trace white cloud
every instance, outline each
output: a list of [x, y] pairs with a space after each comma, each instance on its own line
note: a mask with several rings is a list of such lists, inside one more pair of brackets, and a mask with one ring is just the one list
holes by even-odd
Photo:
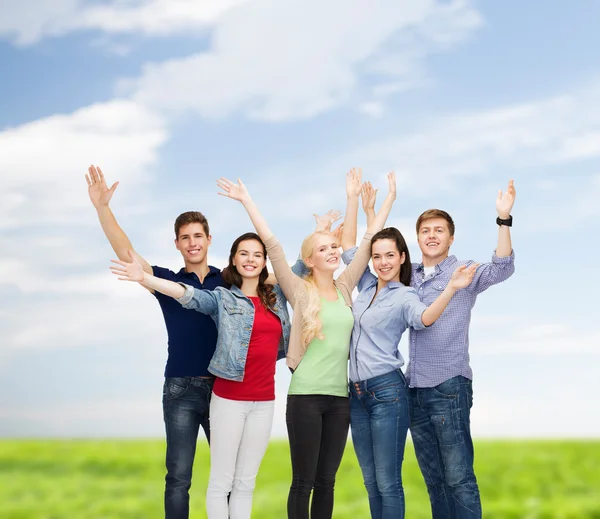
[[512, 170], [537, 165], [556, 165], [600, 156], [600, 108], [597, 81], [592, 81], [588, 87], [563, 96], [517, 105], [509, 105], [472, 113], [442, 115], [431, 118], [407, 133], [394, 135], [373, 141], [337, 157], [335, 163], [360, 164], [368, 171], [395, 168], [402, 181], [403, 189], [418, 194], [429, 194], [421, 188], [424, 177], [434, 182], [436, 189], [455, 189], [457, 178], [487, 175], [495, 169], [508, 167]]
[[90, 162], [98, 162], [107, 171], [124, 180], [135, 180], [139, 185], [148, 180], [147, 170], [156, 160], [158, 147], [167, 139], [167, 133], [162, 120], [147, 108], [130, 100], [114, 100], [109, 102], [95, 104], [78, 110], [69, 115], [56, 115], [4, 130], [0, 134], [0, 166], [3, 188], [0, 197], [0, 228], [9, 229], [29, 224], [46, 224], [57, 223], [77, 225], [80, 217], [93, 217], [90, 203], [87, 198], [84, 175]]
[[[546, 356], [583, 354], [600, 354], [598, 347], [600, 343], [600, 328], [578, 327], [563, 323], [551, 322], [536, 322], [532, 324], [528, 318], [514, 315], [495, 319], [476, 318], [472, 327], [473, 342], [478, 344], [477, 355], [498, 355], [502, 356], [508, 353], [533, 354]], [[502, 335], [497, 333], [500, 327], [503, 331]]]
[[[195, 110], [205, 117], [223, 117], [240, 112], [253, 119], [272, 121], [309, 118], [349, 101], [355, 95], [360, 96], [361, 72], [382, 77], [382, 84], [410, 84], [426, 54], [442, 50], [464, 38], [482, 23], [480, 16], [466, 1], [438, 2], [427, 0], [384, 0], [369, 3], [341, 0], [322, 2], [315, 0], [293, 1], [261, 0], [243, 5], [226, 13], [213, 31], [210, 51], [183, 58], [146, 66], [142, 77], [122, 82], [120, 92], [133, 92], [136, 99], [171, 110]], [[442, 26], [444, 31], [433, 30]]]
[[383, 104], [379, 102], [372, 101], [363, 103], [358, 106], [358, 110], [359, 112], [376, 119], [381, 117], [384, 112], [384, 108]]
[[4, 0], [0, 5], [0, 35], [11, 40], [18, 45], [31, 45], [46, 37], [57, 37], [74, 31], [97, 30], [111, 34], [124, 33], [140, 33], [152, 36], [163, 36], [185, 32], [192, 36], [197, 36], [199, 30], [208, 28], [218, 20], [225, 12], [248, 0], [144, 0], [115, 0], [102, 4], [80, 0], [56, 0], [49, 2], [42, 0]]

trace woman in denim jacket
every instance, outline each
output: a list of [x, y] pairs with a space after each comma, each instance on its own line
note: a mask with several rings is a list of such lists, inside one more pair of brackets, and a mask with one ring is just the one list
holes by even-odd
[[216, 322], [218, 333], [216, 350], [208, 369], [216, 376], [210, 405], [211, 455], [211, 467], [206, 499], [208, 519], [250, 519], [252, 499], [256, 476], [269, 441], [273, 419], [275, 392], [274, 381], [276, 360], [286, 357], [291, 328], [286, 299], [279, 285], [267, 284], [266, 250], [264, 244], [256, 233], [247, 233], [236, 239], [231, 248], [228, 265], [222, 272], [224, 280], [232, 285], [230, 289], [201, 290], [155, 277], [145, 272], [131, 253], [132, 262], [114, 261], [117, 265], [110, 268], [123, 280], [136, 281], [147, 287], [177, 299], [183, 306], [210, 315]]

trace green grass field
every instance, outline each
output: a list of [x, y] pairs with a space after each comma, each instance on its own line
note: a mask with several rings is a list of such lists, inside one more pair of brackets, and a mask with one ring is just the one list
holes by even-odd
[[[0, 519], [88, 519], [161, 518], [164, 475], [164, 441], [133, 441], [120, 440], [82, 441], [20, 441], [0, 440]], [[600, 519], [600, 441], [479, 441], [476, 445], [476, 469], [482, 494], [485, 519]], [[284, 519], [287, 493], [291, 476], [288, 447], [285, 441], [273, 441], [261, 466], [254, 498], [253, 519]], [[368, 518], [368, 503], [359, 468], [350, 441], [337, 479], [334, 517], [338, 519]], [[407, 504], [407, 519], [422, 519], [430, 517], [427, 495], [412, 449], [409, 443], [403, 471]], [[207, 446], [201, 442], [198, 449], [191, 498], [192, 519], [205, 518], [204, 497], [208, 474], [209, 459]]]

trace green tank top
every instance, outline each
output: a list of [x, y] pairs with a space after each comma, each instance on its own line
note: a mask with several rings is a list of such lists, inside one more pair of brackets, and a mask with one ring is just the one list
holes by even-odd
[[321, 320], [324, 339], [315, 338], [310, 342], [300, 363], [293, 374], [288, 394], [295, 395], [315, 394], [348, 397], [348, 378], [347, 374], [350, 339], [354, 321], [351, 309], [347, 306], [343, 297], [338, 290], [338, 298], [335, 302], [321, 298], [321, 308], [319, 316]]

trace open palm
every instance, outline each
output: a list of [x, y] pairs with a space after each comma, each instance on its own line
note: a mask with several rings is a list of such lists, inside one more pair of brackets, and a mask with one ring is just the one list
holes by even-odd
[[499, 191], [496, 202], [496, 208], [498, 213], [500, 217], [505, 219], [509, 217], [513, 207], [515, 201], [516, 193], [513, 180], [510, 180], [506, 192]]
[[477, 268], [480, 264], [473, 264], [468, 267], [464, 265], [460, 266], [454, 271], [450, 280], [451, 287], [456, 290], [467, 287], [472, 281]]
[[340, 219], [342, 215], [339, 210], [330, 210], [323, 215], [314, 214], [315, 219], [316, 223], [316, 231], [331, 231], [332, 224], [336, 221]]
[[94, 207], [107, 206], [109, 203], [119, 183], [115, 182], [110, 189], [108, 187], [101, 169], [92, 165], [88, 169], [88, 174], [86, 174], [86, 179], [88, 186], [88, 193], [91, 201]]
[[374, 189], [370, 181], [363, 182], [363, 187], [361, 193], [361, 198], [363, 209], [365, 213], [374, 212], [376, 200], [377, 189]]
[[222, 177], [217, 181], [217, 185], [223, 192], [218, 193], [219, 195], [228, 197], [238, 201], [243, 202], [249, 200], [250, 196], [248, 190], [239, 178], [237, 180], [237, 184], [223, 177]]
[[361, 178], [362, 178], [362, 168], [353, 168], [347, 173], [346, 180], [346, 191], [348, 197], [359, 196], [361, 192], [362, 188]]
[[111, 272], [117, 276], [119, 280], [123, 280], [136, 282], [140, 282], [144, 280], [144, 273], [143, 266], [135, 256], [131, 250], [128, 250], [128, 255], [131, 261], [129, 262], [118, 260], [111, 260], [111, 262], [115, 264], [110, 266]]

